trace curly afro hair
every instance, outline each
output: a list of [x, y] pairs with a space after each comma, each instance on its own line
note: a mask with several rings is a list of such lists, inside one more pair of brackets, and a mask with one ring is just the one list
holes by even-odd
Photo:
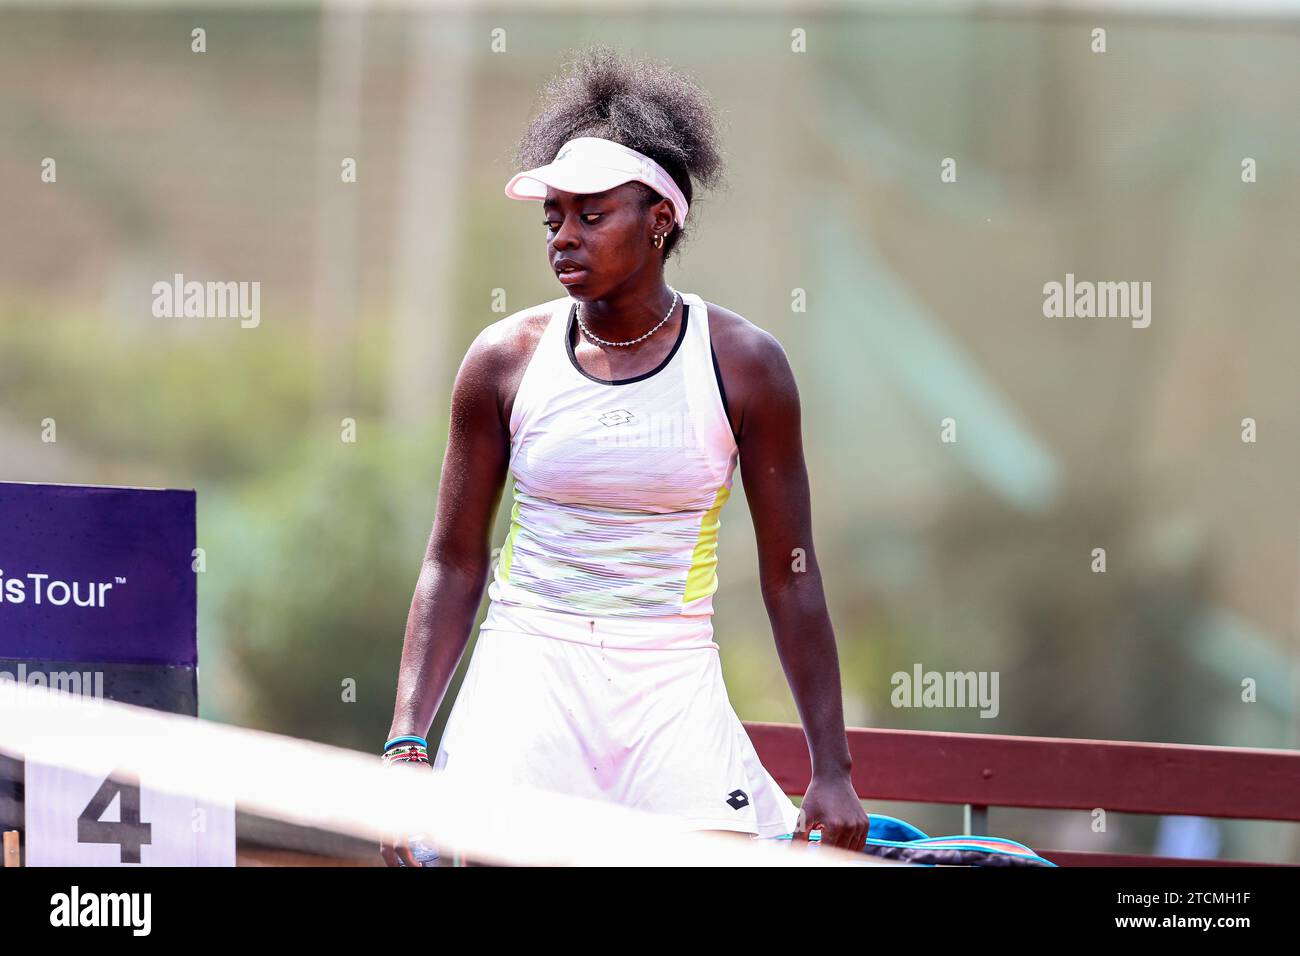
[[[515, 151], [515, 168], [528, 169], [552, 162], [563, 143], [577, 136], [602, 137], [632, 148], [657, 161], [673, 178], [695, 213], [694, 188], [722, 186], [722, 161], [716, 128], [716, 115], [707, 95], [693, 82], [664, 63], [625, 59], [613, 48], [601, 43], [573, 55], [567, 69], [548, 81], [539, 94], [542, 108], [529, 124]], [[685, 231], [675, 226], [664, 241], [663, 256], [666, 261]], [[644, 192], [646, 208], [665, 198], [644, 184], [632, 183]]]

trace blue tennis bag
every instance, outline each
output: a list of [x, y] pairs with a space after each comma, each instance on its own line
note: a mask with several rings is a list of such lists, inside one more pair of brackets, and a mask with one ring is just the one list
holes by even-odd
[[[1028, 846], [1006, 838], [966, 835], [930, 837], [916, 827], [900, 819], [882, 814], [870, 813], [869, 828], [863, 852], [886, 859], [924, 865], [1009, 867], [1014, 866], [1056, 867], [1054, 863], [1038, 855]], [[820, 842], [821, 830], [814, 830], [808, 835], [811, 842]], [[793, 834], [788, 834], [775, 839], [791, 840]]]

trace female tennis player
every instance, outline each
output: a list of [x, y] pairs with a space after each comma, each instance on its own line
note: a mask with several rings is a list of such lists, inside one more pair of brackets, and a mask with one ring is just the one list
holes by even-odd
[[[386, 760], [429, 764], [426, 735], [464, 650], [488, 577], [489, 610], [433, 761], [450, 782], [531, 786], [675, 816], [686, 828], [801, 839], [820, 827], [822, 843], [861, 850], [869, 821], [851, 784], [836, 646], [812, 541], [809, 488], [801, 441], [799, 396], [786, 355], [775, 338], [736, 313], [665, 282], [665, 262], [681, 240], [696, 186], [716, 182], [721, 166], [713, 113], [702, 90], [666, 66], [626, 62], [612, 49], [596, 46], [545, 87], [543, 109], [526, 129], [506, 195], [541, 203], [546, 256], [564, 295], [491, 324], [473, 341], [457, 373], [435, 521], [409, 614]], [[727, 696], [711, 621], [720, 512], [729, 497], [738, 460], [756, 532], [762, 591], [779, 655], [805, 729], [813, 773], [800, 813], [762, 765]], [[514, 475], [514, 502], [499, 562], [491, 566], [490, 535], [507, 471]], [[380, 847], [388, 865], [415, 865], [408, 842], [398, 837]]]

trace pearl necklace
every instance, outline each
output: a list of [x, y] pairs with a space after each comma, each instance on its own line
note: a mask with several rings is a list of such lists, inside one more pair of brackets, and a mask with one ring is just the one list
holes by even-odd
[[577, 306], [577, 320], [584, 333], [593, 340], [599, 343], [610, 346], [628, 346], [636, 343], [646, 338], [652, 334], [666, 322], [674, 310], [678, 299], [678, 292], [673, 288], [673, 299], [669, 309], [662, 320], [651, 330], [635, 339], [623, 342], [614, 342], [603, 339], [593, 334], [586, 326], [582, 319], [581, 312], [581, 302]]

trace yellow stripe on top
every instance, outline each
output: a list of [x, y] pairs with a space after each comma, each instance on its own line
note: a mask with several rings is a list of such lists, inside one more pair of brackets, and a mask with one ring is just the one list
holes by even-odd
[[511, 524], [501, 553], [499, 566], [504, 580], [509, 581], [509, 575], [513, 561], [514, 547], [514, 542], [521, 528], [519, 520], [520, 506], [517, 497], [511, 511]]
[[716, 553], [720, 523], [720, 511], [730, 495], [730, 489], [725, 484], [717, 490], [713, 504], [702, 516], [700, 531], [694, 548], [692, 562], [687, 578], [683, 601], [687, 603], [714, 593], [717, 588], [716, 566], [718, 562]]

